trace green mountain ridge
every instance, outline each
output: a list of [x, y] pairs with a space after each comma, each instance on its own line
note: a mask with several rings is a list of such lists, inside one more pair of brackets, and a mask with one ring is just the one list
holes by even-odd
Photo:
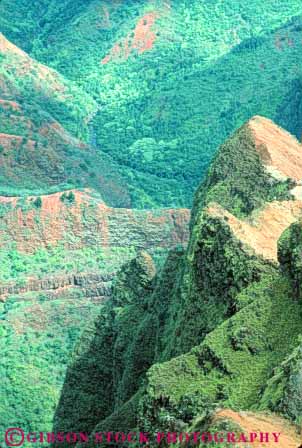
[[116, 164], [109, 156], [96, 150], [85, 142], [85, 134], [87, 141], [89, 131], [87, 124], [95, 112], [97, 106], [91, 97], [73, 83], [65, 79], [55, 71], [38, 63], [1, 35], [0, 40], [1, 71], [0, 108], [1, 119], [0, 152], [1, 163], [0, 174], [0, 193], [18, 196], [22, 194], [40, 194], [69, 189], [74, 186], [83, 187], [89, 185], [100, 192], [106, 202], [115, 206], [129, 206], [131, 202], [127, 186], [118, 172]]
[[[266, 0], [223, 0], [47, 0], [0, 0], [0, 350], [2, 354], [0, 396], [1, 431], [17, 425], [27, 431], [88, 432], [92, 440], [96, 431], [145, 431], [150, 432], [217, 431], [252, 432], [262, 427], [265, 431], [279, 430], [284, 437], [279, 448], [297, 448], [301, 437], [301, 300], [302, 144], [301, 0]], [[164, 439], [158, 446], [169, 446]]]
[[[91, 447], [94, 433], [101, 431], [143, 431], [153, 434], [160, 432], [187, 432], [206, 429], [214, 410], [225, 407], [235, 411], [278, 412], [295, 423], [300, 423], [298, 396], [291, 405], [286, 398], [294, 395], [301, 385], [296, 367], [300, 365], [301, 301], [296, 299], [295, 285], [300, 282], [300, 243], [302, 210], [297, 191], [300, 187], [297, 178], [302, 172], [301, 144], [269, 120], [255, 116], [222, 146], [195, 198], [189, 246], [185, 252], [171, 251], [163, 270], [156, 275], [150, 258], [143, 254], [120, 271], [114, 283], [112, 300], [107, 303], [94, 323], [84, 330], [69, 366], [54, 422], [54, 431], [82, 431], [91, 433]], [[278, 159], [288, 150], [288, 165], [280, 165]], [[290, 173], [292, 160], [297, 171]], [[248, 209], [245, 201], [249, 196], [251, 200]], [[168, 446], [167, 441], [162, 441], [160, 446]], [[104, 446], [119, 446], [113, 443]]]
[[[159, 206], [187, 206], [191, 204], [193, 193], [204, 176], [218, 146], [248, 119], [256, 114], [269, 117], [301, 137], [301, 114], [298, 87], [301, 80], [300, 57], [301, 5], [297, 1], [279, 2], [277, 13], [271, 1], [254, 1], [251, 6], [230, 1], [219, 4], [211, 2], [158, 1], [120, 2], [95, 1], [83, 2], [46, 2], [39, 6], [33, 1], [29, 8], [25, 1], [18, 0], [19, 11], [27, 10], [22, 20], [12, 22], [14, 8], [5, 0], [0, 5], [0, 28], [8, 37], [28, 51], [34, 58], [55, 69], [74, 82], [97, 103], [97, 113], [91, 117], [89, 141], [101, 152], [111, 157], [120, 178], [128, 187], [131, 205], [138, 208], [153, 208]], [[87, 136], [87, 126], [81, 121], [81, 133]], [[253, 83], [257, 83], [257, 95], [254, 95]]]

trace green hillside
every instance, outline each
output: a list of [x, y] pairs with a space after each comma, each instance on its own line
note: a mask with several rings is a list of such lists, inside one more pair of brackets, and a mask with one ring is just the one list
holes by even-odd
[[118, 171], [117, 164], [107, 155], [86, 144], [89, 134], [88, 123], [97, 106], [94, 100], [73, 82], [66, 79], [57, 72], [35, 61], [0, 34], [0, 116], [1, 120], [0, 135], [0, 193], [6, 195], [42, 194], [67, 189], [73, 186], [84, 187], [88, 185], [96, 189], [107, 203], [116, 206], [129, 206], [131, 201], [127, 186]]
[[[0, 29], [11, 39], [38, 60], [57, 70], [78, 85], [94, 99], [98, 107], [91, 117], [88, 128], [81, 122], [86, 140], [100, 151], [109, 155], [118, 166], [119, 174], [129, 186], [130, 201], [135, 207], [182, 206], [190, 204], [194, 190], [204, 175], [217, 147], [236, 129], [252, 116], [258, 114], [272, 118], [298, 136], [302, 134], [299, 92], [301, 73], [301, 5], [299, 1], [279, 2], [277, 12], [273, 1], [254, 1], [248, 6], [243, 2], [226, 1], [218, 5], [214, 2], [154, 1], [107, 2], [103, 1], [45, 2], [44, 7], [33, 2], [29, 7], [25, 1], [18, 1], [18, 13], [23, 16], [16, 22], [14, 15], [15, 7], [5, 0], [0, 5]], [[253, 90], [257, 84], [257, 96]]]

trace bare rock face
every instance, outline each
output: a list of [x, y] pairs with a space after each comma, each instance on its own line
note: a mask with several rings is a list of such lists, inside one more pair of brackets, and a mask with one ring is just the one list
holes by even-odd
[[80, 191], [71, 190], [39, 197], [30, 197], [23, 201], [16, 197], [12, 198], [0, 197], [0, 202], [2, 206], [2, 219], [3, 225], [0, 231], [0, 240], [2, 245], [8, 244], [11, 239], [16, 242], [18, 250], [32, 254], [37, 248], [53, 246], [64, 244], [66, 248], [74, 249], [86, 246], [107, 248], [128, 247], [132, 246], [141, 249], [155, 248], [156, 247], [169, 248], [179, 245], [185, 245], [188, 240], [188, 224], [190, 217], [190, 212], [186, 209], [174, 209], [140, 210], [113, 208], [106, 206], [102, 200], [94, 198], [89, 190]]
[[280, 179], [285, 178], [289, 178], [298, 182], [302, 180], [302, 145], [296, 138], [284, 130], [275, 125], [271, 120], [258, 116], [256, 116], [249, 121], [247, 126], [251, 131], [254, 138], [256, 148], [259, 154], [261, 160], [267, 170], [272, 176]]
[[235, 237], [246, 247], [246, 250], [252, 250], [256, 255], [272, 262], [278, 263], [277, 250], [277, 244], [282, 232], [298, 219], [302, 218], [302, 201], [295, 201], [274, 201], [266, 204], [261, 210], [251, 214], [247, 219], [239, 219], [216, 204], [214, 203], [208, 205], [207, 213], [212, 216], [220, 219], [226, 223], [230, 228]]
[[19, 296], [20, 301], [26, 300], [24, 297], [25, 294], [30, 293], [43, 292], [49, 300], [55, 300], [59, 298], [66, 298], [69, 294], [72, 298], [72, 292], [75, 292], [76, 289], [88, 298], [96, 299], [98, 297], [102, 299], [110, 297], [111, 293], [111, 283], [115, 273], [102, 272], [104, 273], [89, 273], [79, 274], [59, 275], [47, 277], [40, 279], [35, 278], [24, 281], [21, 285], [15, 282], [6, 283], [2, 283], [0, 287], [0, 301], [5, 302], [10, 295]]

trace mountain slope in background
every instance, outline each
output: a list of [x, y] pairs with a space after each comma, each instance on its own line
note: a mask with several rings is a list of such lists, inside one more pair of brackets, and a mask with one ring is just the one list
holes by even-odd
[[[3, 0], [0, 6], [0, 28], [7, 36], [37, 59], [74, 82], [94, 100], [96, 108], [88, 123], [80, 119], [79, 134], [101, 152], [110, 156], [117, 165], [119, 175], [128, 186], [131, 203], [134, 207], [185, 206], [191, 203], [192, 196], [219, 144], [253, 115], [260, 114], [275, 119], [278, 123], [287, 127], [299, 137], [302, 133], [299, 86], [301, 82], [301, 3], [295, 0], [278, 2], [278, 11], [271, 0], [261, 1], [255, 0], [248, 6], [243, 2], [226, 1], [220, 4], [206, 1], [106, 1], [72, 2], [68, 1], [32, 2], [29, 6], [25, 0], [18, 0], [16, 4]], [[16, 8], [21, 19], [16, 22]], [[257, 84], [257, 96], [253, 93]]]
[[0, 189], [2, 194], [19, 195], [46, 193], [70, 188], [72, 186], [90, 186], [99, 191], [106, 202], [115, 206], [130, 206], [131, 202], [129, 191], [115, 164], [110, 157], [96, 150], [84, 141], [88, 131], [87, 125], [97, 106], [93, 99], [74, 83], [67, 80], [56, 72], [30, 58], [29, 56], [1, 35], [0, 40], [0, 56], [1, 60], [0, 79], [0, 115], [1, 119], [0, 148]]
[[300, 181], [302, 174], [302, 146], [296, 139], [267, 119], [257, 116], [243, 126], [222, 146], [210, 168], [206, 179], [197, 192], [192, 216], [190, 240], [187, 251], [171, 251], [161, 274], [155, 279], [151, 258], [140, 257], [125, 266], [117, 276], [111, 301], [105, 305], [96, 321], [86, 328], [74, 353], [56, 413], [54, 430], [95, 432], [106, 431], [186, 432], [207, 430], [214, 410], [224, 407], [237, 411], [278, 411], [294, 423], [300, 423], [300, 361], [301, 305], [299, 285], [301, 281], [301, 235], [302, 201]]
[[88, 120], [89, 115], [93, 112], [96, 106], [92, 98], [74, 83], [70, 82], [57, 72], [44, 65], [39, 63], [33, 59], [26, 53], [7, 39], [1, 33], [0, 38], [1, 78], [1, 89], [4, 96], [19, 97], [21, 101], [29, 105], [33, 103], [37, 105], [62, 123], [71, 133], [80, 138], [84, 138], [84, 135], [80, 128], [81, 124]]

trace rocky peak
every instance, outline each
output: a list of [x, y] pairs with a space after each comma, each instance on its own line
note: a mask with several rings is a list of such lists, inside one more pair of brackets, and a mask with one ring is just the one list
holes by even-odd
[[[235, 236], [248, 248], [252, 249], [255, 254], [267, 260], [278, 262], [277, 249], [277, 243], [284, 230], [301, 217], [302, 207], [300, 182], [302, 178], [302, 145], [291, 135], [268, 119], [260, 116], [255, 116], [234, 134], [221, 148], [209, 172], [208, 179], [197, 194], [197, 200], [202, 199], [210, 205], [205, 209], [199, 208], [200, 218], [205, 213], [221, 219], [229, 226]], [[214, 199], [216, 203], [208, 202]]]
[[197, 192], [192, 213], [193, 217], [192, 226], [195, 219], [202, 210], [205, 204], [214, 201], [218, 203], [238, 217], [247, 216], [254, 210], [259, 208], [269, 201], [291, 199], [293, 195], [292, 189], [297, 186], [298, 181], [302, 176], [302, 157], [301, 146], [296, 139], [273, 123], [272, 121], [262, 117], [256, 116], [250, 120], [234, 133], [220, 148], [210, 168], [206, 179]]
[[261, 161], [271, 175], [277, 179], [285, 179], [289, 178], [299, 183], [302, 179], [302, 146], [296, 138], [283, 129], [279, 127], [270, 120], [260, 116], [255, 116], [247, 123], [247, 127], [251, 130], [255, 143], [255, 147], [259, 154]]
[[298, 219], [302, 217], [302, 201], [274, 201], [267, 204], [259, 211], [253, 213], [246, 219], [240, 220], [217, 204], [211, 203], [206, 210], [208, 214], [217, 218], [221, 219], [228, 225], [235, 236], [248, 249], [252, 249], [255, 254], [267, 260], [274, 262], [278, 262], [277, 249], [278, 241], [283, 231]]

